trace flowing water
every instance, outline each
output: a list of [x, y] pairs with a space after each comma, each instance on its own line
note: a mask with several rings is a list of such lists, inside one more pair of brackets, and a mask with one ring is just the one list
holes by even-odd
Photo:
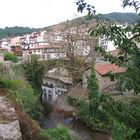
[[86, 126], [83, 122], [77, 119], [76, 118], [74, 113], [74, 109], [65, 105], [65, 107], [61, 107], [62, 103], [64, 100], [60, 103], [59, 104], [60, 106], [58, 106], [58, 103], [53, 107], [47, 104], [44, 105], [44, 108], [46, 111], [47, 112], [45, 116], [41, 118], [41, 125], [44, 129], [53, 128], [57, 127], [59, 124], [63, 125], [67, 127], [69, 127], [69, 133], [77, 140], [111, 140], [111, 136], [108, 134], [101, 132], [99, 132], [92, 130]]

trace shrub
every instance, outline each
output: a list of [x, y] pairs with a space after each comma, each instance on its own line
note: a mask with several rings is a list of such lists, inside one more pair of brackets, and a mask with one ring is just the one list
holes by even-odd
[[10, 52], [5, 52], [4, 55], [4, 60], [11, 61], [15, 63], [18, 61], [17, 56], [14, 54]]
[[27, 83], [29, 82], [23, 81], [13, 80], [9, 80], [5, 78], [0, 78], [0, 85], [1, 85], [3, 89], [7, 90], [8, 95], [19, 104], [20, 104], [24, 111], [29, 114], [32, 118], [37, 120], [40, 116], [43, 111], [43, 109], [40, 103], [39, 104], [38, 96], [34, 94], [32, 87]]
[[47, 139], [52, 140], [72, 140], [72, 139], [69, 133], [68, 134], [68, 130], [64, 127], [62, 126], [58, 126], [58, 128], [55, 128], [46, 130], [42, 130], [41, 136]]

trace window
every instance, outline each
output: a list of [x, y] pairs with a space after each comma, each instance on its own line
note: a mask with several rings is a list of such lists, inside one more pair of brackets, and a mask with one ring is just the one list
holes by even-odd
[[46, 93], [46, 89], [43, 89], [44, 93]]
[[47, 98], [47, 94], [45, 92], [44, 97], [45, 98]]
[[111, 81], [115, 81], [114, 75], [111, 75], [110, 78]]
[[52, 93], [52, 91], [50, 90], [48, 90], [48, 93]]
[[52, 95], [49, 94], [48, 96], [48, 100], [50, 100], [51, 102], [52, 98]]
[[42, 58], [43, 59], [45, 59], [45, 55], [43, 53]]

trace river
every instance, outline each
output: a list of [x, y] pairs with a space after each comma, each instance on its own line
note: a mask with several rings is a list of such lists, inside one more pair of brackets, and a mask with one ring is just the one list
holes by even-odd
[[46, 129], [50, 128], [54, 128], [58, 126], [60, 124], [65, 126], [69, 128], [69, 133], [77, 140], [111, 140], [111, 136], [109, 134], [92, 130], [86, 126], [83, 122], [77, 119], [73, 116], [73, 111], [70, 109], [65, 110], [63, 107], [63, 109], [57, 106], [57, 108], [51, 108], [53, 107], [47, 104], [44, 104], [44, 108], [46, 112], [44, 117], [41, 118], [41, 123], [42, 128]]

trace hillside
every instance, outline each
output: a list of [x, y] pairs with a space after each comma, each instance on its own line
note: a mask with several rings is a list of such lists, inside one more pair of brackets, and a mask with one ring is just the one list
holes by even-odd
[[115, 22], [119, 23], [124, 24], [127, 22], [128, 24], [132, 24], [137, 22], [140, 21], [140, 16], [137, 15], [139, 14], [133, 13], [126, 13], [112, 12], [114, 13], [104, 14], [102, 15], [104, 18], [109, 20]]
[[[140, 21], [140, 16], [137, 15], [139, 14], [133, 13], [125, 13], [113, 12], [113, 13], [98, 15], [97, 15], [92, 18], [98, 18], [100, 17], [102, 19], [111, 21], [116, 22], [121, 24], [125, 24], [127, 22], [129, 24], [135, 23], [139, 21]], [[17, 26], [13, 27], [5, 27], [4, 29], [0, 28], [0, 39], [3, 38], [8, 37], [21, 35], [31, 33], [35, 31], [39, 31], [40, 29], [25, 27], [20, 27]], [[89, 18], [86, 17], [88, 16], [83, 16], [85, 17], [81, 17], [70, 21], [71, 22], [75, 22], [75, 20], [79, 20], [79, 18], [81, 22], [78, 24], [87, 24], [85, 23], [90, 22]], [[52, 25], [52, 26], [42, 28], [42, 30], [46, 30], [48, 31], [54, 29], [56, 25]], [[57, 25], [59, 25], [61, 25], [65, 23], [65, 24], [68, 22], [63, 22]]]
[[116, 22], [120, 24], [126, 24], [124, 23], [132, 24], [140, 21], [140, 16], [138, 14], [134, 13], [127, 13], [111, 12], [113, 13], [105, 14], [101, 14], [95, 15], [92, 17], [85, 16], [74, 19], [69, 21], [68, 19], [67, 21], [57, 24], [58, 25], [53, 25], [46, 27], [42, 28], [44, 29], [42, 30], [51, 31], [56, 28], [58, 27], [63, 28], [63, 26], [67, 26], [67, 24], [75, 25], [75, 23], [79, 23], [77, 24], [80, 25], [85, 24], [85, 25], [90, 22], [92, 22], [92, 19], [97, 19], [109, 21], [114, 22]]
[[16, 26], [14, 27], [10, 27], [0, 28], [0, 38], [4, 38], [8, 37], [21, 35], [31, 33], [35, 31], [38, 31], [40, 29], [25, 27], [20, 27]]

